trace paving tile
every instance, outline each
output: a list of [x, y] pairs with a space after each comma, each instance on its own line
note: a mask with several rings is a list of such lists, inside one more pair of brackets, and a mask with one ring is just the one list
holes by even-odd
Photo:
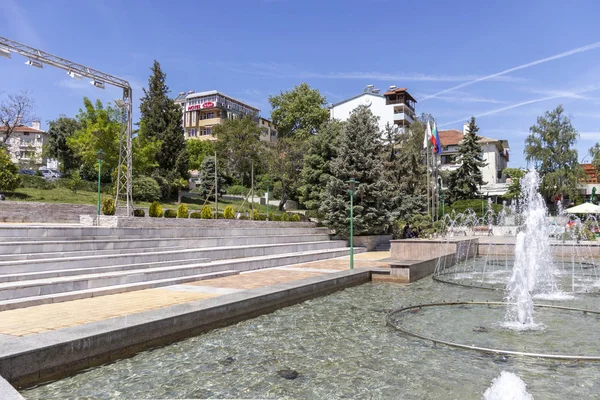
[[318, 272], [298, 271], [269, 269], [244, 273], [237, 275], [196, 282], [187, 283], [193, 285], [219, 287], [242, 289], [250, 289], [268, 286], [280, 283], [303, 279], [324, 274]]

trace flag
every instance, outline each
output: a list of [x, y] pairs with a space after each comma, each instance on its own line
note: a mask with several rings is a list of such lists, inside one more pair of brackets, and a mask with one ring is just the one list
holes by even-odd
[[442, 150], [441, 142], [439, 136], [436, 124], [434, 122], [433, 129], [433, 135], [432, 135], [434, 139], [434, 147], [435, 151], [437, 154], [441, 154]]
[[424, 137], [423, 148], [426, 149], [428, 148], [428, 143], [431, 139], [432, 136], [431, 129], [429, 121], [427, 123], [426, 131]]

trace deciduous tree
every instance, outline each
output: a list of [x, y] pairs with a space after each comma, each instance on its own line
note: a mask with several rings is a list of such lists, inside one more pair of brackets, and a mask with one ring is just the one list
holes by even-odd
[[11, 157], [3, 146], [0, 146], [0, 193], [3, 191], [8, 191], [16, 188], [20, 181], [18, 173], [18, 167], [11, 161]]
[[225, 160], [228, 172], [232, 175], [240, 178], [249, 174], [253, 163], [256, 171], [261, 164], [261, 154], [262, 146], [260, 142], [260, 136], [261, 130], [251, 117], [246, 116], [240, 119], [227, 120], [213, 128], [213, 134], [217, 137], [216, 148], [218, 158]]
[[80, 159], [74, 152], [72, 148], [67, 145], [68, 139], [74, 136], [79, 127], [78, 121], [74, 118], [62, 116], [57, 119], [49, 122], [48, 137], [48, 142], [45, 149], [46, 157], [57, 159], [62, 166], [64, 172], [69, 172], [72, 170], [77, 169], [80, 165]]
[[29, 125], [34, 118], [33, 114], [34, 106], [34, 102], [28, 91], [22, 91], [17, 94], [8, 94], [5, 98], [0, 101], [0, 136], [2, 143], [7, 143], [15, 128], [20, 125]]

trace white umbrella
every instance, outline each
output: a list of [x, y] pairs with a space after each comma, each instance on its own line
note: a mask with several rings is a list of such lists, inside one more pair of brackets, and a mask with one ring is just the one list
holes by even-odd
[[573, 214], [600, 214], [600, 206], [590, 203], [585, 203], [569, 208], [568, 207], [565, 211], [568, 213]]

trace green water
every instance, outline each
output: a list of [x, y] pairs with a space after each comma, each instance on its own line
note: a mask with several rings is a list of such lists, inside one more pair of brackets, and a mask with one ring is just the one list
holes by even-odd
[[[332, 399], [354, 398], [367, 399], [481, 399], [484, 392], [502, 371], [515, 372], [527, 385], [527, 390], [537, 399], [596, 399], [600, 397], [600, 363], [571, 363], [515, 358], [506, 359], [453, 349], [406, 337], [385, 324], [386, 311], [400, 306], [449, 300], [483, 300], [500, 301], [502, 294], [478, 289], [469, 289], [426, 280], [407, 286], [379, 283], [367, 284], [313, 300], [164, 347], [141, 353], [134, 357], [87, 371], [68, 378], [21, 392], [26, 399], [197, 399], [203, 398]], [[462, 308], [455, 313], [450, 306], [428, 312], [411, 314], [402, 322], [451, 339], [474, 337], [487, 344], [486, 333], [472, 334], [472, 325], [487, 324], [492, 331], [496, 314], [492, 319], [485, 307]], [[558, 346], [561, 351], [573, 346], [559, 346], [562, 340], [577, 340], [579, 351], [597, 349], [600, 338], [600, 321], [591, 318], [586, 320], [580, 337], [565, 338], [563, 334], [547, 335], [537, 332], [526, 339], [540, 347]], [[600, 298], [583, 295], [560, 305], [600, 308]], [[526, 333], [505, 333], [504, 340], [517, 347]], [[283, 379], [277, 372], [283, 369], [295, 369], [300, 375], [294, 380]], [[577, 324], [577, 317], [569, 314], [568, 325]], [[575, 328], [568, 335], [579, 335]], [[503, 314], [495, 310], [499, 319]]]

